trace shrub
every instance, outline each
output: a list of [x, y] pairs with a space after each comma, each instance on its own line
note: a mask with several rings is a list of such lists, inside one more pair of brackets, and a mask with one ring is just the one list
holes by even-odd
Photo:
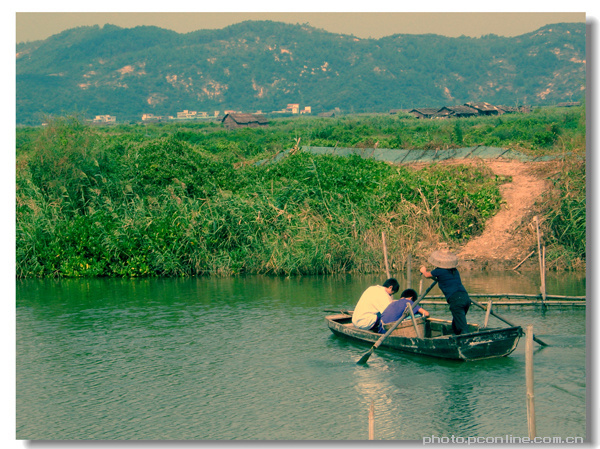
[[[585, 149], [585, 122], [580, 111], [572, 110], [567, 114], [561, 111], [454, 121], [425, 121], [402, 117], [372, 116], [334, 120], [310, 118], [274, 120], [270, 129], [227, 131], [212, 125], [88, 127], [71, 118], [55, 119], [46, 128], [18, 130], [16, 194], [17, 277], [75, 276], [185, 276], [209, 274], [227, 275], [243, 273], [310, 274], [381, 270], [381, 231], [387, 232], [390, 263], [403, 264], [405, 254], [416, 252], [424, 241], [461, 242], [480, 233], [486, 220], [495, 214], [500, 206], [499, 180], [483, 166], [456, 166], [430, 165], [418, 170], [360, 157], [318, 156], [299, 151], [275, 162], [273, 156], [301, 140], [322, 139], [322, 145], [350, 146], [355, 142], [380, 146], [402, 141], [403, 147], [455, 146], [461, 137], [464, 145], [494, 141], [529, 147], [536, 155]], [[570, 260], [585, 259], [585, 152], [578, 158], [568, 159], [554, 178], [556, 189], [544, 204], [550, 253]], [[558, 136], [545, 148], [535, 144], [535, 132]]]

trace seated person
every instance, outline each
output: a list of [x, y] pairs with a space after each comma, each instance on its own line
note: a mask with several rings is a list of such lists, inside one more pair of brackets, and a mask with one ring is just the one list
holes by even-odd
[[369, 330], [380, 333], [384, 329], [381, 325], [381, 314], [393, 300], [391, 296], [399, 290], [399, 285], [396, 279], [390, 278], [385, 281], [382, 285], [375, 285], [366, 289], [359, 300], [354, 310], [352, 317], [352, 323], [358, 328], [365, 330]]
[[[412, 305], [417, 298], [417, 294], [415, 290], [411, 289], [407, 289], [403, 291], [399, 300], [395, 300], [390, 303], [381, 315], [381, 320], [383, 324], [392, 324], [400, 318], [404, 312], [408, 304]], [[418, 305], [413, 307], [413, 312], [416, 314], [420, 314], [425, 317], [429, 316], [429, 312]]]

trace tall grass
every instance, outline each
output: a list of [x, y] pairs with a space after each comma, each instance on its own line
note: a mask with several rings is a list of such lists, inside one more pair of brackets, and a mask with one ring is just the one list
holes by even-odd
[[[246, 273], [280, 275], [381, 271], [381, 231], [387, 232], [390, 263], [400, 269], [409, 253], [419, 253], [441, 241], [458, 244], [482, 232], [484, 223], [500, 208], [499, 184], [503, 182], [483, 166], [430, 166], [418, 170], [355, 157], [315, 156], [300, 151], [276, 163], [254, 163], [290, 146], [297, 136], [340, 138], [354, 133], [366, 140], [396, 133], [399, 140], [407, 140], [405, 127], [423, 127], [419, 132], [432, 138], [440, 133], [435, 123], [428, 129], [423, 122], [413, 123], [377, 118], [339, 120], [336, 125], [318, 120], [288, 120], [272, 126], [272, 130], [243, 130], [229, 134], [214, 126], [175, 128], [171, 126], [144, 129], [143, 133], [137, 128], [90, 128], [71, 118], [58, 118], [45, 128], [20, 135], [17, 156], [16, 212], [17, 224], [16, 260], [18, 277], [158, 276], [227, 275]], [[549, 222], [557, 243], [584, 260], [585, 208], [585, 181], [580, 182], [581, 165], [558, 175], [557, 191], [565, 192], [547, 202]], [[448, 139], [467, 139], [475, 130], [465, 122], [459, 126], [449, 124]], [[580, 178], [565, 183], [571, 175]]]
[[565, 158], [559, 163], [557, 169], [550, 178], [555, 188], [545, 195], [541, 205], [544, 216], [543, 226], [548, 252], [549, 263], [554, 267], [571, 268], [581, 268], [585, 266], [586, 254], [587, 211], [586, 198], [586, 167], [584, 155], [576, 154]]

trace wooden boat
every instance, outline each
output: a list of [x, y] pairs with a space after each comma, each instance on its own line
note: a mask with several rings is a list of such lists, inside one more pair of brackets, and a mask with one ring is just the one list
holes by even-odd
[[[402, 322], [387, 338], [380, 347], [416, 354], [448, 359], [468, 361], [486, 359], [507, 356], [514, 351], [523, 332], [521, 326], [502, 328], [483, 328], [476, 324], [469, 323], [469, 332], [461, 335], [456, 335], [452, 332], [451, 321], [432, 318], [417, 317], [413, 320], [409, 317]], [[360, 329], [354, 326], [351, 321], [351, 314], [349, 312], [325, 316], [328, 327], [334, 334], [355, 340], [373, 344], [383, 335], [377, 333]]]

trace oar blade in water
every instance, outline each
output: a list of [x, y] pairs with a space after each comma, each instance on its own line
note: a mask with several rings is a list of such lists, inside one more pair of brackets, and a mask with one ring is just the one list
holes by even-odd
[[374, 351], [374, 347], [371, 347], [369, 351], [362, 356], [357, 363], [358, 364], [366, 364], [366, 363]]

